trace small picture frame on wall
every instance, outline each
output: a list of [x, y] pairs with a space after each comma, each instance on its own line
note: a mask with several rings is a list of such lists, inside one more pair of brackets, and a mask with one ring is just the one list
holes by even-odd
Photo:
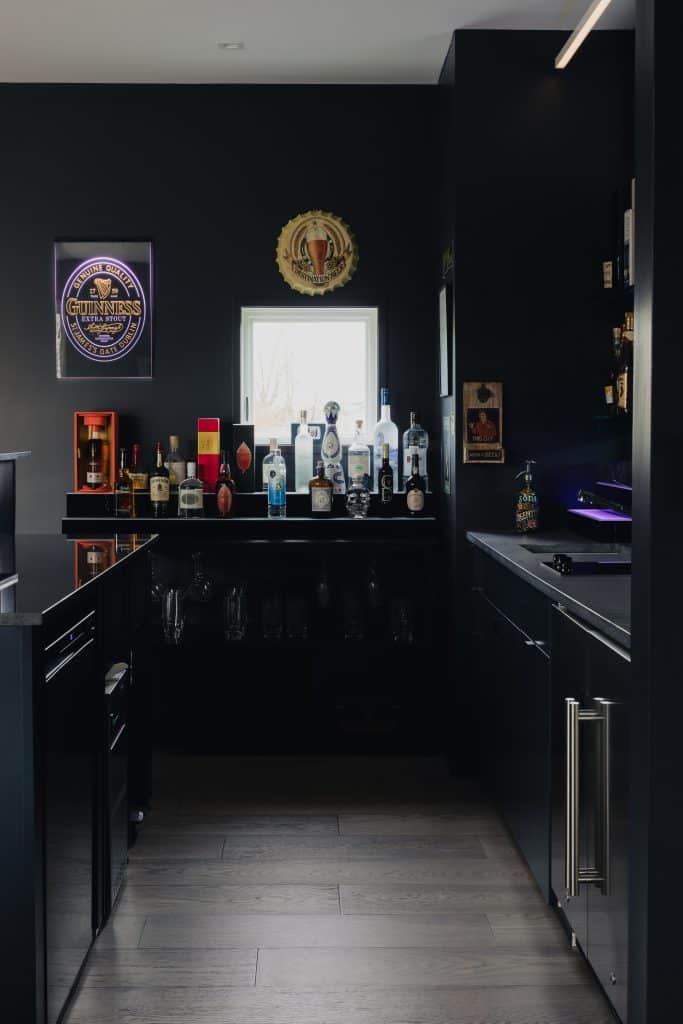
[[152, 379], [152, 245], [150, 241], [86, 241], [62, 240], [55, 242], [54, 250], [56, 350], [56, 375], [58, 379], [84, 380], [101, 379]]
[[501, 382], [464, 382], [463, 387], [463, 463], [500, 464], [505, 462], [505, 452], [503, 446], [503, 386]]
[[442, 284], [439, 294], [439, 351], [440, 355], [439, 370], [439, 392], [441, 397], [446, 397], [451, 394], [453, 309], [453, 291], [451, 281], [446, 281]]

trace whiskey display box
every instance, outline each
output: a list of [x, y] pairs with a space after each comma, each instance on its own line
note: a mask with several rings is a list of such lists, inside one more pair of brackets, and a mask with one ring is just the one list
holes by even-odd
[[232, 448], [231, 471], [238, 493], [253, 492], [256, 488], [254, 429], [254, 425], [245, 423], [232, 424]]
[[197, 477], [202, 481], [205, 492], [213, 492], [218, 478], [220, 463], [220, 417], [202, 417], [197, 419]]
[[[85, 493], [110, 493], [114, 491], [117, 471], [118, 439], [118, 413], [110, 411], [97, 411], [89, 412], [75, 411], [74, 416], [74, 491]], [[93, 454], [98, 466], [93, 465]]]

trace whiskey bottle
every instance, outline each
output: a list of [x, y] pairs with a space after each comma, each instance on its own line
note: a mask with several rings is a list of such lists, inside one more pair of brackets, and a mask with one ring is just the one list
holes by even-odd
[[87, 460], [85, 484], [88, 488], [97, 489], [102, 488], [107, 481], [105, 470], [104, 443], [106, 436], [105, 423], [104, 418], [90, 415], [85, 417], [84, 421], [87, 427], [88, 436], [87, 443]]
[[378, 480], [378, 487], [381, 510], [385, 512], [389, 510], [393, 501], [394, 491], [394, 472], [390, 460], [390, 446], [389, 442], [384, 442], [381, 447], [381, 463], [379, 467]]
[[131, 465], [129, 474], [133, 491], [147, 491], [149, 478], [148, 473], [143, 464], [142, 459], [142, 446], [138, 443], [134, 443], [131, 449]]
[[406, 503], [408, 511], [411, 515], [418, 515], [423, 513], [425, 504], [425, 479], [420, 475], [419, 454], [414, 448], [411, 457], [411, 469], [410, 476], [407, 478], [405, 487], [406, 493]]
[[150, 478], [150, 501], [154, 518], [162, 518], [168, 515], [170, 496], [170, 478], [169, 471], [164, 464], [164, 457], [161, 443], [157, 442], [155, 446], [154, 466]]
[[221, 454], [221, 464], [215, 490], [217, 514], [219, 518], [227, 518], [232, 512], [235, 488], [235, 484], [232, 478], [225, 450]]
[[115, 516], [122, 518], [130, 518], [134, 516], [133, 498], [132, 491], [131, 482], [128, 471], [127, 460], [127, 453], [125, 448], [120, 448], [119, 466], [115, 488]]
[[186, 462], [180, 451], [179, 444], [179, 436], [175, 435], [169, 436], [169, 449], [165, 461], [165, 465], [169, 472], [169, 477], [171, 492], [176, 494], [180, 483], [187, 477]]
[[380, 419], [375, 427], [373, 436], [374, 474], [374, 487], [379, 491], [379, 477], [381, 469], [382, 455], [382, 447], [385, 443], [389, 443], [389, 453], [390, 463], [393, 473], [393, 485], [394, 491], [398, 491], [399, 481], [399, 473], [398, 452], [399, 438], [397, 425], [391, 420], [390, 396], [388, 388], [381, 388], [380, 394], [381, 410]]
[[204, 502], [203, 485], [196, 475], [196, 462], [187, 462], [187, 478], [179, 484], [178, 499], [178, 515], [182, 518], [204, 518]]
[[418, 413], [410, 411], [410, 425], [403, 435], [403, 472], [404, 484], [412, 474], [412, 449], [416, 450], [419, 457], [419, 472], [424, 481], [426, 491], [428, 487], [427, 462], [428, 442], [428, 432], [418, 423]]
[[333, 484], [325, 475], [325, 466], [322, 460], [318, 460], [316, 468], [316, 476], [311, 479], [309, 483], [309, 490], [311, 501], [311, 513], [314, 515], [329, 515], [332, 511], [332, 504]]
[[300, 422], [294, 444], [295, 474], [295, 491], [305, 493], [308, 489], [313, 470], [313, 439], [309, 431], [306, 410], [300, 410]]

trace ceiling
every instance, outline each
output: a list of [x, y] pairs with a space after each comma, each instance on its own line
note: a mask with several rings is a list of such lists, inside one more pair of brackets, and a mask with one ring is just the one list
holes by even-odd
[[[16, 0], [0, 0], [0, 82], [280, 83], [435, 83], [453, 29], [558, 29], [572, 31], [590, 0], [227, 0]], [[600, 23], [601, 28], [632, 28], [634, 0], [614, 0]], [[243, 42], [243, 50], [220, 50], [219, 42]]]

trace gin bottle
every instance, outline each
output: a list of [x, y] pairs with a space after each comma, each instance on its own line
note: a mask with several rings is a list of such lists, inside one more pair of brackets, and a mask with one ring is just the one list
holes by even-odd
[[410, 411], [410, 425], [403, 435], [403, 474], [404, 488], [412, 472], [412, 453], [417, 452], [419, 459], [419, 474], [423, 479], [426, 491], [428, 488], [427, 461], [428, 441], [428, 432], [421, 427], [418, 421], [416, 412]]
[[268, 485], [267, 490], [268, 518], [286, 518], [286, 464], [278, 446], [271, 452], [272, 460], [268, 465]]
[[387, 443], [389, 447], [389, 463], [393, 472], [393, 489], [396, 493], [399, 488], [398, 446], [399, 442], [398, 427], [391, 421], [390, 399], [389, 388], [382, 388], [380, 392], [381, 410], [380, 419], [374, 430], [373, 439], [374, 473], [374, 489], [379, 490], [378, 481], [382, 464], [382, 446]]
[[295, 488], [297, 492], [308, 492], [309, 482], [313, 474], [313, 439], [309, 431], [307, 420], [307, 410], [300, 410], [300, 423], [295, 440], [294, 450], [295, 462]]
[[262, 488], [264, 492], [268, 492], [269, 472], [273, 464], [275, 451], [278, 451], [278, 442], [277, 438], [270, 438], [269, 440], [270, 452], [264, 457], [262, 465]]
[[344, 473], [342, 463], [342, 450], [336, 424], [340, 410], [340, 404], [334, 401], [328, 401], [323, 409], [326, 419], [326, 427], [322, 442], [321, 451], [322, 458], [325, 463], [325, 475], [333, 484], [333, 493], [338, 494], [345, 494], [346, 490]]
[[356, 429], [353, 441], [348, 450], [348, 475], [350, 480], [358, 476], [367, 477], [369, 483], [370, 471], [370, 450], [365, 441], [363, 430], [363, 420], [356, 420]]

